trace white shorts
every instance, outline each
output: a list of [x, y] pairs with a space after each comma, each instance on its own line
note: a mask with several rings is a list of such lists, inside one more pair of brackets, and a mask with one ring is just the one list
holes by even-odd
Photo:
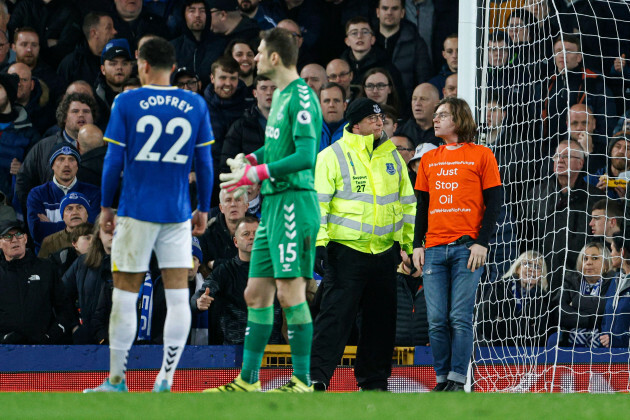
[[143, 221], [127, 217], [118, 217], [114, 233], [111, 252], [112, 272], [139, 273], [148, 271], [152, 252], [155, 251], [160, 268], [192, 268], [192, 237], [190, 221], [178, 223], [156, 223]]

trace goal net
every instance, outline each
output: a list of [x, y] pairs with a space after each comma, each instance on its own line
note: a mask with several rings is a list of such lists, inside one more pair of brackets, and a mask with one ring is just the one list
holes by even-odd
[[514, 392], [601, 392], [628, 391], [630, 315], [629, 308], [630, 285], [624, 286], [616, 243], [621, 244], [627, 211], [625, 182], [630, 168], [630, 116], [628, 102], [630, 92], [630, 3], [620, 0], [470, 0], [477, 18], [475, 51], [459, 51], [461, 62], [476, 62], [474, 107], [479, 125], [479, 141], [495, 151], [505, 189], [505, 203], [489, 253], [488, 264], [477, 294], [475, 318], [475, 352], [471, 369], [471, 384], [475, 390]]

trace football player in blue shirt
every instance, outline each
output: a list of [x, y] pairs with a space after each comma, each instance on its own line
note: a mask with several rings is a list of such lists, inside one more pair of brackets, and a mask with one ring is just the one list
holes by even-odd
[[[138, 51], [138, 71], [143, 87], [121, 93], [114, 101], [105, 139], [109, 144], [103, 170], [100, 224], [106, 232], [114, 231], [111, 257], [114, 286], [109, 329], [110, 355], [110, 376], [102, 385], [85, 392], [127, 392], [125, 374], [129, 350], [136, 336], [137, 320], [136, 306], [140, 287], [148, 269], [152, 251], [156, 253], [165, 289], [167, 312], [164, 328], [164, 350], [163, 363], [153, 390], [159, 392], [170, 391], [174, 373], [186, 342], [191, 322], [191, 314], [188, 303], [187, 273], [192, 266], [191, 249], [192, 235], [202, 235], [206, 226], [213, 180], [210, 144], [214, 141], [207, 106], [202, 96], [170, 86], [170, 75], [175, 67], [175, 52], [171, 44], [162, 38], [154, 37], [143, 43]], [[194, 156], [198, 183], [198, 208], [192, 215], [192, 233], [188, 177]], [[111, 206], [123, 172], [122, 190], [116, 220]]]

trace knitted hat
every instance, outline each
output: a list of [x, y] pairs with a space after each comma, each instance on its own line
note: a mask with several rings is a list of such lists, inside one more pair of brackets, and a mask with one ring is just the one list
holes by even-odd
[[49, 164], [51, 168], [56, 158], [61, 155], [71, 155], [75, 157], [78, 163], [82, 162], [81, 161], [80, 155], [78, 151], [74, 146], [67, 142], [61, 142], [63, 143], [58, 143], [54, 145], [49, 155]]
[[81, 193], [77, 192], [71, 192], [64, 196], [60, 204], [60, 213], [63, 219], [64, 209], [70, 204], [81, 204], [89, 213], [90, 205], [89, 201], [86, 196]]
[[197, 237], [193, 237], [192, 240], [192, 255], [198, 259], [201, 263], [203, 260], [203, 255], [199, 240]]
[[378, 114], [382, 114], [381, 107], [374, 101], [368, 98], [358, 98], [351, 102], [346, 111], [346, 119], [351, 127], [370, 115]]

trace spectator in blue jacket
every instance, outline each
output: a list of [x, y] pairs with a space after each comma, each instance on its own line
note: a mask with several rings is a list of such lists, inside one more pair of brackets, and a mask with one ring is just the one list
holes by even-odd
[[346, 96], [346, 92], [344, 88], [338, 84], [333, 82], [327, 82], [322, 88], [320, 92], [320, 102], [323, 120], [322, 127], [322, 131], [319, 152], [338, 140], [343, 136], [343, 129], [347, 123], [344, 117], [344, 114], [347, 107]]
[[599, 340], [604, 347], [623, 348], [627, 349], [630, 345], [630, 241], [629, 228], [625, 232], [625, 237], [619, 236], [614, 237], [612, 246], [614, 251], [619, 251], [622, 259], [622, 270], [619, 276], [612, 281], [607, 294], [607, 301]]
[[96, 216], [100, 211], [100, 189], [96, 186], [78, 181], [76, 177], [80, 160], [80, 155], [76, 148], [69, 144], [60, 143], [55, 145], [49, 156], [49, 163], [53, 171], [53, 180], [35, 188], [28, 194], [27, 205], [27, 213], [29, 228], [34, 241], [38, 247], [46, 236], [62, 230], [65, 226], [60, 211], [60, 204], [65, 195], [74, 192], [82, 193], [89, 200], [88, 211], [88, 221], [93, 223]]

